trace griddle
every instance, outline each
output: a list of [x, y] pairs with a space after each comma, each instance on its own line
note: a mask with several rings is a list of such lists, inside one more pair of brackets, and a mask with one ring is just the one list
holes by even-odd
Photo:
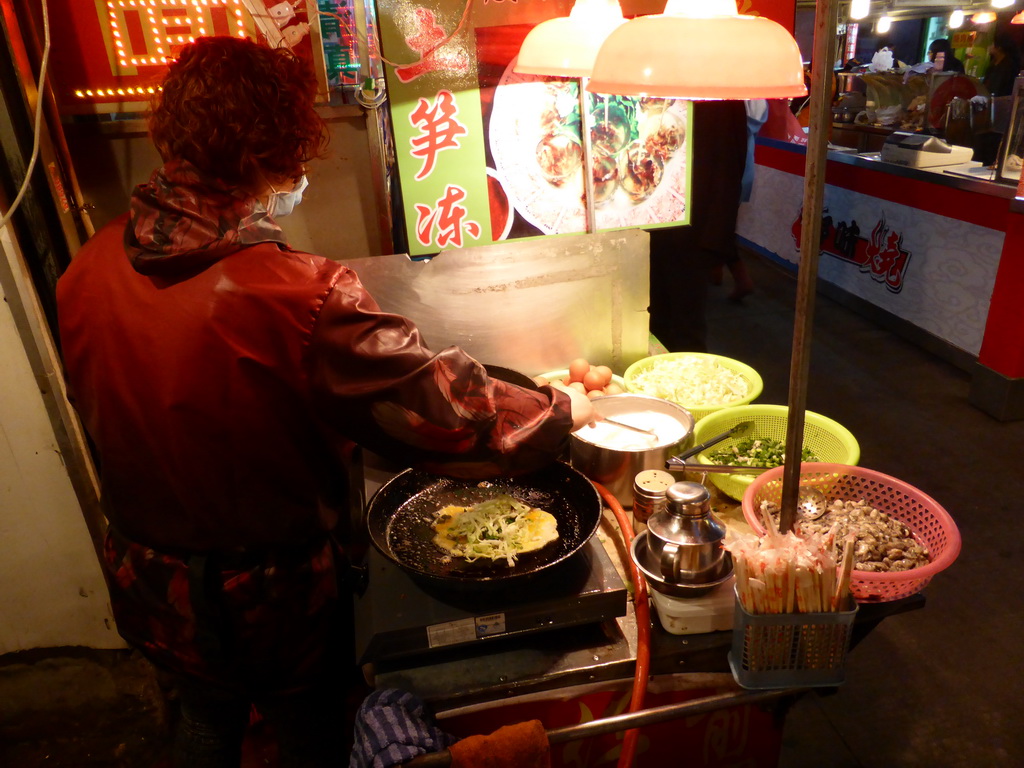
[[[575, 554], [523, 584], [483, 591], [440, 589], [412, 576], [372, 547], [368, 547], [363, 564], [363, 581], [354, 601], [357, 659], [360, 664], [413, 663], [416, 658], [471, 652], [474, 648], [520, 642], [543, 642], [537, 636], [548, 631], [601, 622], [626, 615], [627, 589], [597, 536], [593, 537]], [[378, 488], [403, 469], [390, 466], [374, 454], [364, 451], [360, 462], [364, 499], [370, 499]]]

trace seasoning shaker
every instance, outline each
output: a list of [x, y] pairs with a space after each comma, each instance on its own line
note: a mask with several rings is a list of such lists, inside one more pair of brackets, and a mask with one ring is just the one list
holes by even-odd
[[638, 473], [635, 477], [633, 485], [633, 500], [632, 513], [634, 534], [647, 529], [647, 522], [653, 514], [665, 509], [667, 501], [666, 492], [676, 481], [673, 475], [666, 471], [655, 469], [649, 469]]

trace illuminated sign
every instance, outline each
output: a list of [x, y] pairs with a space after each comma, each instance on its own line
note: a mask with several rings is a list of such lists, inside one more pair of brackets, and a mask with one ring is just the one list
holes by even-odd
[[172, 58], [176, 49], [200, 36], [215, 35], [229, 35], [248, 36], [247, 15], [242, 0], [96, 0], [113, 75], [137, 75], [140, 68], [165, 64], [168, 58]]
[[51, 84], [63, 112], [132, 111], [144, 109], [165, 71], [168, 61], [173, 60], [183, 46], [202, 36], [235, 36], [261, 40], [273, 47], [286, 47], [311, 60], [310, 19], [317, 7], [278, 0], [88, 0], [49, 0], [51, 20]]

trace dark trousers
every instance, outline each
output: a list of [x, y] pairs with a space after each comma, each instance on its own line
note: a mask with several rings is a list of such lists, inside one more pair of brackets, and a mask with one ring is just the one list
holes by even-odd
[[669, 231], [653, 230], [651, 234], [650, 272], [650, 331], [670, 352], [707, 352], [707, 328], [706, 309], [711, 272], [716, 265], [722, 264], [722, 259], [716, 254], [694, 246], [686, 250], [676, 248]]
[[345, 574], [344, 554], [324, 537], [302, 546], [269, 551], [192, 554], [161, 553], [123, 537], [112, 526], [105, 542], [106, 573], [119, 632], [163, 671], [180, 696], [180, 718], [174, 744], [174, 765], [183, 768], [237, 768], [252, 706], [262, 715], [278, 746], [281, 766], [309, 768], [341, 764], [351, 740], [350, 696], [355, 690], [350, 593]]
[[224, 690], [181, 679], [178, 683], [180, 699], [180, 718], [175, 738], [173, 754], [175, 768], [239, 768], [241, 759], [242, 744], [250, 720], [251, 706], [255, 707], [271, 730], [278, 748], [278, 756], [280, 768], [335, 768], [345, 762], [349, 736], [341, 703], [343, 695], [324, 686], [297, 692], [265, 697], [255, 702]]

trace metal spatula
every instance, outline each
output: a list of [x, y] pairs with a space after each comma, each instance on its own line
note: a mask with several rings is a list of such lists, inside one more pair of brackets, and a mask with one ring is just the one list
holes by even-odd
[[745, 421], [737, 424], [727, 431], [715, 436], [704, 442], [677, 455], [675, 458], [682, 460], [693, 456], [712, 446], [717, 444], [728, 438], [746, 430], [752, 426], [753, 421]]
[[666, 462], [666, 469], [699, 472], [745, 475], [758, 475], [768, 471], [770, 467], [762, 467], [735, 465], [718, 465], [712, 464], [690, 463], [677, 457], [670, 457]]

